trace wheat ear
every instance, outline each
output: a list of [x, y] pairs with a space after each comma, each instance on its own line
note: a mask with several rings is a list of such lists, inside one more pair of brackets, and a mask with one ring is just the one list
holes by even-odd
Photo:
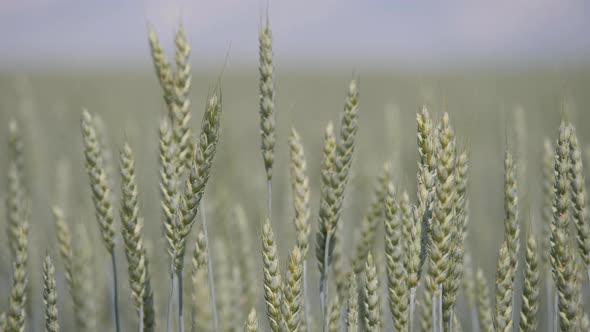
[[547, 320], [547, 325], [552, 327], [554, 326], [553, 317], [553, 304], [554, 300], [552, 280], [550, 273], [551, 269], [551, 261], [550, 257], [551, 245], [551, 227], [553, 220], [553, 209], [552, 211], [554, 196], [554, 182], [555, 178], [554, 173], [554, 158], [555, 154], [551, 140], [546, 138], [544, 142], [542, 163], [543, 185], [543, 197], [542, 216], [541, 237], [539, 241], [540, 251], [540, 262], [545, 281], [546, 304]]
[[250, 224], [243, 207], [241, 205], [237, 205], [234, 209], [233, 214], [237, 226], [239, 230], [239, 245], [241, 249], [240, 262], [240, 267], [243, 272], [241, 276], [243, 288], [241, 291], [242, 296], [244, 299], [244, 306], [251, 307], [255, 305], [257, 296], [257, 266], [254, 255], [249, 254], [256, 250], [252, 238], [250, 228]]
[[163, 213], [163, 231], [167, 246], [167, 251], [173, 260], [174, 258], [174, 247], [176, 243], [175, 225], [175, 221], [178, 204], [178, 177], [176, 173], [175, 147], [172, 136], [172, 131], [169, 123], [166, 119], [162, 119], [159, 131], [160, 169], [160, 182], [161, 206]]
[[365, 280], [364, 287], [364, 323], [366, 328], [371, 331], [380, 331], [382, 326], [381, 303], [379, 293], [380, 293], [378, 276], [374, 259], [372, 253], [369, 252], [366, 262], [364, 276]]
[[570, 170], [571, 195], [572, 207], [572, 217], [576, 230], [576, 236], [579, 252], [588, 274], [588, 281], [590, 284], [590, 220], [588, 217], [588, 210], [586, 206], [587, 196], [585, 186], [585, 180], [582, 153], [579, 144], [575, 129], [571, 124], [570, 126], [569, 149], [571, 165]]
[[58, 332], [60, 329], [58, 322], [57, 294], [55, 278], [55, 269], [53, 264], [49, 255], [47, 255], [44, 260], [43, 265], [43, 298], [45, 306], [45, 324], [46, 332]]
[[189, 96], [191, 84], [190, 63], [190, 46], [183, 26], [181, 23], [177, 30], [175, 38], [175, 54], [176, 70], [174, 74], [174, 82], [172, 112], [173, 119], [172, 123], [173, 136], [176, 149], [177, 172], [180, 178], [184, 178], [185, 170], [189, 169], [191, 165], [191, 159], [193, 152], [192, 140], [190, 123], [191, 115], [189, 107], [190, 103]]
[[496, 293], [494, 324], [496, 331], [501, 332], [505, 332], [512, 331], [513, 321], [512, 317], [513, 311], [513, 304], [514, 285], [512, 280], [511, 261], [510, 253], [508, 247], [508, 241], [503, 241], [498, 258], [498, 264], [496, 276]]
[[199, 230], [197, 233], [197, 238], [195, 242], [195, 246], [192, 257], [192, 273], [191, 277], [192, 285], [192, 324], [191, 331], [195, 332], [200, 331], [208, 331], [212, 325], [212, 321], [209, 295], [205, 287], [207, 284], [207, 245], [203, 231]]
[[267, 310], [267, 316], [269, 320], [271, 329], [274, 332], [278, 332], [282, 323], [282, 318], [281, 309], [283, 298], [281, 287], [282, 286], [281, 277], [279, 269], [279, 262], [275, 238], [269, 218], [264, 222], [262, 238], [263, 240], [262, 252], [264, 277], [264, 294]]
[[521, 332], [533, 332], [537, 330], [537, 315], [539, 304], [540, 273], [539, 266], [539, 257], [536, 240], [531, 228], [530, 228], [526, 245], [524, 275], [524, 283], [522, 301], [522, 305], [519, 326]]
[[28, 284], [27, 268], [28, 254], [28, 221], [22, 220], [17, 233], [15, 253], [13, 265], [12, 284], [8, 306], [7, 319], [7, 332], [23, 332], [25, 329], [26, 315], [27, 290]]
[[491, 307], [492, 309], [488, 287], [488, 283], [482, 270], [478, 268], [476, 274], [477, 309], [479, 318], [479, 325], [480, 331], [485, 332], [494, 332], [494, 326], [492, 312]]
[[75, 240], [73, 243], [72, 271], [73, 285], [71, 294], [73, 299], [76, 327], [81, 331], [95, 331], [97, 327], [97, 311], [95, 293], [96, 286], [93, 251], [86, 227], [84, 223], [81, 222], [77, 224]]
[[247, 318], [247, 320], [244, 328], [244, 332], [258, 332], [258, 321], [257, 314], [255, 308], [252, 308]]
[[274, 72], [272, 42], [272, 31], [271, 33], [269, 22], [267, 16], [266, 24], [261, 30], [259, 36], [259, 72], [260, 76], [259, 83], [260, 124], [261, 142], [261, 148], [268, 186], [268, 211], [270, 216], [272, 202], [271, 197], [271, 190], [272, 170], [274, 161], [275, 133], [275, 127], [276, 123], [275, 116], [275, 99]]
[[338, 332], [340, 328], [339, 324], [340, 322], [340, 300], [338, 295], [335, 295], [331, 301], [330, 302], [329, 309], [329, 313], [328, 332]]
[[364, 268], [365, 259], [373, 244], [377, 235], [377, 229], [381, 222], [383, 217], [383, 204], [388, 184], [391, 178], [391, 164], [387, 161], [383, 166], [377, 180], [371, 199], [369, 207], [361, 222], [360, 231], [360, 237], [356, 244], [352, 264], [354, 273], [358, 274], [362, 272]]
[[300, 327], [301, 317], [301, 309], [302, 277], [302, 261], [303, 259], [301, 251], [298, 244], [291, 252], [288, 258], [286, 278], [283, 290], [283, 303], [282, 310], [283, 320], [287, 331], [292, 332], [298, 331]]
[[570, 190], [570, 183], [568, 177], [570, 164], [569, 155], [569, 147], [568, 143], [571, 132], [568, 126], [562, 123], [559, 130], [559, 134], [556, 146], [555, 167], [555, 182], [553, 210], [554, 219], [552, 224], [551, 241], [551, 259], [554, 280], [557, 290], [556, 296], [559, 321], [559, 326], [562, 331], [574, 331], [578, 326], [578, 298], [579, 290], [576, 284], [577, 274], [574, 252], [570, 245], [568, 232], [569, 216]]
[[140, 330], [152, 331], [155, 325], [153, 307], [153, 295], [151, 292], [150, 277], [148, 273], [148, 263], [146, 255], [146, 251], [143, 242], [143, 218], [140, 216], [138, 190], [135, 177], [135, 164], [133, 152], [129, 144], [125, 143], [120, 153], [121, 193], [122, 193], [120, 214], [122, 225], [122, 233], [125, 246], [125, 252], [128, 263], [128, 270], [129, 280], [133, 301], [140, 317]]
[[359, 304], [358, 293], [357, 278], [356, 274], [352, 273], [349, 277], [349, 285], [347, 301], [346, 327], [348, 332], [357, 332], [359, 328], [359, 321], [358, 323], [359, 315]]

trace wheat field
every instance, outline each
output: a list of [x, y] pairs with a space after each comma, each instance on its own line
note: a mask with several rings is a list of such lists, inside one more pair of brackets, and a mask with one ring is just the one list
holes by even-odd
[[271, 31], [265, 27], [260, 33], [260, 63], [220, 71], [199, 62], [198, 55], [192, 56], [182, 28], [177, 31], [175, 49], [160, 52], [155, 34], [150, 36], [154, 66], [122, 71], [52, 72], [0, 72], [0, 161], [1, 179], [0, 331], [514, 331], [587, 331], [590, 301], [590, 221], [585, 205], [590, 156], [589, 68], [454, 69], [425, 73], [403, 70], [299, 70], [285, 66], [273, 55]]

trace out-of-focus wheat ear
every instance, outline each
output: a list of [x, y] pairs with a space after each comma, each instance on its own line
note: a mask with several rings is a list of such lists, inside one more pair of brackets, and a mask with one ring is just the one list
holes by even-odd
[[195, 246], [192, 257], [192, 273], [191, 277], [192, 291], [191, 297], [192, 301], [192, 318], [191, 331], [195, 332], [200, 331], [207, 331], [211, 330], [212, 322], [209, 294], [207, 284], [207, 245], [203, 231], [199, 229], [197, 233], [197, 238], [195, 242]]
[[359, 297], [357, 282], [357, 278], [356, 274], [352, 273], [349, 277], [349, 285], [347, 301], [346, 328], [348, 332], [357, 332], [359, 329], [359, 321], [358, 323], [359, 315], [359, 308], [358, 295]]
[[[109, 187], [114, 188], [114, 174], [116, 165], [116, 161], [114, 158], [110, 143], [109, 136], [106, 125], [99, 114], [94, 114], [93, 119], [99, 144], [101, 148], [106, 176], [108, 182], [109, 180]], [[113, 196], [113, 201], [117, 201], [116, 200]], [[114, 197], [116, 193], [112, 193]]]
[[[143, 219], [140, 215], [139, 210], [139, 198], [135, 175], [135, 164], [133, 152], [129, 144], [125, 143], [120, 153], [121, 194], [121, 203], [120, 214], [122, 225], [122, 233], [125, 246], [125, 252], [128, 263], [128, 274], [132, 298], [141, 320], [139, 325], [149, 331], [154, 330], [153, 313], [153, 308], [147, 308], [147, 305], [153, 305], [151, 289], [146, 293], [146, 285], [150, 283], [150, 277], [147, 272], [147, 267], [148, 263], [146, 255], [146, 251], [143, 242]], [[151, 319], [147, 318], [145, 312], [152, 313]]]
[[150, 29], [148, 37], [153, 65], [161, 87], [163, 91], [164, 100], [169, 111], [171, 111], [174, 100], [173, 94], [174, 92], [174, 81], [172, 72], [169, 61], [166, 56], [161, 46], [156, 33], [151, 27]]
[[[272, 34], [267, 16], [266, 24], [262, 28], [259, 35], [259, 92], [260, 120], [261, 148], [269, 189], [272, 178], [272, 171], [274, 160], [274, 148], [276, 140], [275, 133], [276, 120], [275, 119], [275, 92], [274, 71], [272, 41]], [[269, 198], [270, 199], [271, 192], [268, 192]]]
[[344, 251], [344, 247], [343, 238], [344, 234], [343, 223], [338, 223], [334, 238], [334, 249], [332, 255], [332, 266], [331, 266], [334, 284], [336, 285], [336, 291], [340, 299], [341, 298], [345, 298], [348, 288], [348, 277], [350, 269], [347, 264], [345, 255]]
[[232, 323], [235, 317], [232, 311], [233, 303], [237, 301], [233, 292], [232, 277], [232, 261], [229, 255], [228, 244], [226, 241], [220, 239], [212, 244], [211, 254], [216, 264], [216, 268], [214, 274], [215, 289], [217, 290], [216, 298], [218, 301], [217, 306], [219, 318], [219, 329], [224, 330], [230, 330], [233, 328]]
[[11, 255], [11, 259], [14, 259], [18, 243], [18, 234], [25, 211], [25, 195], [20, 171], [16, 162], [14, 161], [9, 161], [8, 169], [6, 202], [7, 220], [7, 235], [8, 243]]
[[374, 259], [372, 254], [369, 251], [365, 266], [364, 300], [364, 323], [366, 328], [370, 331], [381, 331], [382, 325], [382, 319], [380, 295], [380, 291], [378, 276]]
[[281, 277], [279, 267], [279, 261], [275, 237], [269, 219], [266, 219], [263, 228], [263, 240], [262, 253], [263, 261], [264, 283], [264, 294], [267, 310], [267, 314], [272, 332], [278, 332], [282, 321], [281, 307], [283, 299], [281, 287], [282, 287]]
[[409, 309], [408, 313], [409, 321], [409, 330], [413, 332], [414, 326], [414, 321], [416, 298], [416, 292], [419, 285], [420, 272], [421, 234], [421, 223], [415, 220], [408, 193], [404, 192], [402, 196], [400, 208], [402, 210], [404, 229], [407, 251], [406, 267], [407, 279], [407, 286], [409, 289]]
[[579, 314], [578, 310], [580, 290], [576, 283], [577, 275], [574, 250], [570, 245], [568, 232], [569, 216], [570, 192], [569, 170], [571, 163], [569, 156], [569, 137], [571, 133], [570, 127], [563, 122], [560, 126], [556, 147], [555, 166], [555, 181], [553, 211], [554, 218], [551, 229], [551, 259], [554, 280], [557, 290], [556, 296], [558, 311], [556, 315], [559, 321], [559, 326], [562, 331], [574, 331], [579, 325]]
[[72, 246], [71, 233], [63, 212], [60, 207], [54, 206], [52, 210], [55, 221], [58, 250], [63, 261], [65, 273], [64, 274], [69, 291], [72, 292], [73, 284], [72, 257], [73, 257]]
[[16, 164], [17, 168], [21, 174], [21, 180], [23, 177], [24, 169], [25, 165], [24, 158], [24, 146], [23, 142], [20, 128], [18, 122], [14, 119], [9, 120], [9, 126], [8, 130], [9, 134], [9, 160], [13, 161]]
[[492, 312], [492, 304], [491, 304], [487, 280], [482, 270], [478, 267], [476, 274], [476, 280], [477, 308], [479, 319], [479, 328], [481, 332], [491, 332], [495, 331], [494, 326]]
[[299, 330], [301, 318], [301, 304], [302, 282], [302, 255], [299, 246], [296, 246], [291, 252], [288, 258], [287, 266], [286, 279], [283, 288], [283, 300], [282, 313], [287, 331], [294, 332]]
[[[175, 231], [176, 242], [175, 251], [175, 272], [182, 271], [182, 267], [184, 258], [186, 239], [192, 228], [210, 175], [210, 170], [215, 158], [215, 154], [220, 132], [220, 120], [222, 109], [221, 93], [218, 87], [209, 99], [208, 99], [205, 112], [201, 124], [201, 131], [196, 148], [194, 160], [179, 201], [179, 220], [177, 223]], [[205, 234], [206, 232], [205, 225], [203, 225]]]
[[504, 191], [504, 208], [505, 212], [504, 227], [504, 241], [506, 242], [507, 252], [510, 262], [510, 267], [507, 271], [510, 275], [511, 281], [514, 285], [518, 263], [518, 256], [520, 243], [519, 236], [520, 232], [518, 206], [518, 194], [516, 174], [516, 167], [512, 155], [509, 151], [506, 151], [504, 164], [505, 166]]
[[495, 311], [494, 320], [496, 331], [507, 332], [512, 331], [513, 321], [512, 317], [513, 311], [513, 304], [514, 285], [512, 281], [511, 263], [511, 259], [508, 247], [508, 241], [503, 241], [498, 258], [498, 264], [496, 276]]
[[582, 308], [581, 309], [581, 314], [580, 325], [581, 331], [589, 331], [590, 329], [590, 320], [587, 312], [584, 312]]
[[414, 210], [414, 219], [416, 223], [420, 223], [420, 232], [421, 236], [420, 245], [421, 249], [420, 254], [420, 263], [418, 271], [418, 279], [420, 279], [422, 268], [427, 257], [430, 239], [430, 225], [432, 217], [432, 204], [435, 193], [434, 189], [437, 167], [436, 154], [436, 138], [433, 131], [433, 123], [426, 106], [423, 106], [420, 112], [417, 113], [417, 133], [418, 157], [417, 190], [417, 201]]
[[174, 248], [176, 244], [175, 223], [176, 214], [178, 206], [178, 193], [179, 185], [178, 176], [176, 172], [175, 148], [172, 136], [172, 131], [169, 122], [164, 118], [161, 122], [159, 132], [160, 177], [161, 206], [163, 213], [163, 230], [167, 245], [167, 251], [173, 260], [174, 258]]
[[75, 325], [79, 331], [96, 331], [98, 315], [96, 299], [96, 280], [94, 268], [94, 259], [93, 250], [85, 224], [81, 222], [77, 224], [75, 241], [73, 243], [73, 254], [72, 266], [73, 288], [72, 295], [74, 306]]
[[539, 306], [540, 271], [537, 245], [532, 228], [530, 228], [526, 246], [524, 274], [524, 283], [522, 301], [522, 305], [519, 326], [521, 332], [533, 332], [537, 330], [537, 314]]
[[551, 226], [553, 222], [553, 217], [554, 183], [555, 179], [554, 170], [554, 158], [555, 154], [552, 142], [549, 138], [545, 138], [544, 144], [542, 162], [543, 186], [543, 202], [541, 211], [542, 215], [542, 222], [539, 243], [540, 250], [539, 254], [541, 269], [545, 283], [547, 321], [547, 326], [554, 327], [553, 316], [554, 299], [551, 272], [552, 267], [550, 255], [551, 249]]
[[373, 245], [377, 234], [377, 229], [382, 221], [383, 215], [383, 203], [387, 189], [387, 185], [391, 179], [391, 164], [387, 161], [383, 166], [380, 172], [373, 191], [369, 207], [361, 222], [360, 229], [360, 235], [355, 246], [352, 264], [354, 273], [357, 274], [363, 272], [365, 260], [369, 251]]
[[310, 211], [310, 195], [309, 180], [306, 174], [307, 164], [300, 136], [295, 129], [292, 129], [289, 140], [291, 161], [290, 165], [291, 185], [293, 193], [293, 201], [295, 214], [294, 223], [297, 236], [297, 243], [300, 248], [303, 259], [306, 260], [309, 244], [309, 236], [311, 231], [311, 227], [309, 223]]
[[467, 191], [469, 166], [469, 159], [467, 150], [464, 150], [458, 155], [455, 172], [456, 189], [455, 204], [455, 210], [456, 220], [453, 229], [451, 253], [449, 258], [451, 262], [448, 275], [443, 286], [444, 291], [443, 296], [443, 318], [446, 326], [452, 325], [454, 317], [454, 309], [458, 291], [463, 277], [464, 257], [465, 252], [464, 245], [467, 233], [468, 209]]
[[27, 288], [28, 282], [27, 270], [28, 252], [28, 223], [26, 222], [19, 226], [16, 241], [16, 249], [13, 264], [12, 284], [8, 306], [7, 319], [7, 331], [14, 332], [24, 331], [25, 327], [26, 317]]
[[84, 150], [86, 168], [89, 178], [91, 190], [91, 195], [95, 208], [95, 213], [100, 229], [103, 242], [109, 254], [113, 252], [115, 244], [115, 235], [114, 216], [111, 190], [109, 186], [103, 155], [93, 119], [90, 113], [84, 109], [82, 116], [81, 126]]
[[244, 306], [251, 307], [256, 304], [257, 292], [258, 276], [255, 256], [250, 254], [256, 250], [252, 238], [250, 230], [250, 226], [246, 213], [241, 205], [237, 205], [234, 209], [234, 217], [239, 231], [240, 255], [239, 261], [242, 273], [241, 278], [243, 280], [241, 293], [244, 300]]
[[585, 178], [582, 154], [575, 129], [572, 124], [570, 126], [569, 149], [571, 165], [570, 170], [571, 194], [572, 208], [572, 217], [576, 230], [576, 236], [579, 252], [588, 274], [588, 278], [590, 278], [590, 221], [588, 217], [588, 210], [586, 206], [587, 196], [585, 186]]
[[176, 70], [174, 76], [174, 101], [172, 109], [173, 117], [172, 125], [174, 141], [177, 148], [176, 152], [178, 173], [184, 179], [183, 173], [190, 168], [193, 151], [191, 132], [190, 119], [191, 119], [189, 94], [191, 85], [190, 48], [183, 25], [181, 23], [177, 30], [175, 38], [175, 54]]
[[47, 255], [43, 263], [43, 298], [45, 306], [45, 324], [46, 332], [58, 332], [60, 329], [58, 322], [57, 294], [55, 278], [55, 269], [53, 264], [49, 255]]
[[2, 312], [1, 314], [0, 312], [0, 331], [7, 331], [7, 320], [6, 313]]
[[479, 322], [477, 310], [475, 276], [472, 263], [472, 259], [470, 253], [466, 250], [464, 257], [464, 265], [463, 276], [462, 280], [463, 290], [469, 311], [471, 323], [471, 331], [475, 332], [479, 332]]
[[389, 183], [384, 205], [385, 215], [385, 244], [386, 266], [388, 297], [389, 307], [393, 317], [393, 321], [397, 331], [404, 331], [408, 329], [408, 315], [409, 293], [407, 282], [407, 273], [405, 268], [407, 259], [404, 243], [403, 232], [403, 225], [401, 220], [398, 202], [396, 200], [396, 195], [394, 185]]
[[339, 325], [340, 321], [340, 303], [339, 296], [335, 295], [330, 303], [329, 310], [329, 315], [328, 332], [338, 332], [340, 327]]
[[252, 308], [248, 315], [246, 323], [244, 328], [244, 332], [258, 332], [258, 321], [257, 314], [255, 308]]
[[[420, 331], [425, 332], [433, 332], [433, 323], [432, 308], [433, 292], [430, 287], [423, 287], [423, 290], [421, 294], [421, 301], [417, 301], [420, 305], [422, 313], [422, 316], [420, 320]], [[428, 283], [428, 278], [431, 278], [427, 275], [425, 275], [425, 282]], [[428, 265], [425, 266], [428, 268]]]
[[437, 147], [436, 151], [437, 167], [435, 182], [435, 195], [433, 203], [433, 216], [430, 227], [429, 274], [429, 285], [436, 299], [432, 301], [433, 308], [432, 313], [437, 315], [433, 319], [433, 323], [442, 331], [443, 319], [443, 285], [450, 274], [451, 269], [454, 265], [450, 258], [452, 246], [452, 238], [456, 228], [456, 216], [455, 212], [456, 200], [456, 176], [455, 171], [456, 159], [455, 136], [454, 131], [450, 123], [449, 114], [445, 113], [438, 128]]

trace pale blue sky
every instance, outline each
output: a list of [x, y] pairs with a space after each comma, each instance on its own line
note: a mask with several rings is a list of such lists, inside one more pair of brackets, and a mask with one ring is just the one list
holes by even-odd
[[170, 46], [175, 24], [182, 16], [193, 47], [193, 58], [221, 64], [231, 43], [230, 62], [235, 63], [255, 63], [257, 58], [257, 34], [267, 6], [269, 11], [274, 37], [277, 60], [287, 64], [307, 63], [356, 65], [360, 63], [385, 64], [407, 64], [444, 66], [449, 63], [474, 62], [516, 62], [559, 64], [590, 59], [590, 2], [586, 0], [504, 0], [488, 1], [466, 0], [429, 1], [362, 0], [77, 0], [0, 0], [0, 66], [52, 64], [71, 65], [122, 63], [145, 63], [149, 61], [146, 37], [146, 21], [153, 25], [166, 45]]

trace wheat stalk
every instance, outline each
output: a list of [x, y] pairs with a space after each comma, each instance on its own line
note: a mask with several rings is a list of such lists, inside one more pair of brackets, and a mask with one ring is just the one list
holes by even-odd
[[43, 263], [43, 298], [45, 306], [45, 324], [46, 332], [58, 332], [60, 329], [58, 322], [57, 294], [55, 278], [55, 269], [53, 264], [49, 255], [47, 255]]

